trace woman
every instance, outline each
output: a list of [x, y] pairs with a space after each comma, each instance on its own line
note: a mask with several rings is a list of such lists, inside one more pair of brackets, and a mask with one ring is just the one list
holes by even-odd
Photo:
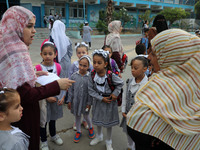
[[53, 25], [52, 32], [51, 31], [50, 41], [55, 43], [55, 45], [58, 51], [58, 56], [57, 60], [60, 64], [64, 73], [64, 77], [68, 77], [70, 65], [71, 65], [71, 57], [73, 53], [72, 46], [72, 44], [70, 40], [66, 35], [65, 30], [65, 24], [59, 20], [56, 20]]
[[[157, 15], [154, 19], [152, 27], [149, 29], [148, 35], [149, 47], [151, 47], [151, 40], [159, 33], [163, 31], [168, 29], [167, 21], [166, 20], [164, 16], [162, 15]], [[149, 54], [151, 50], [150, 48], [148, 54]]]
[[83, 27], [83, 41], [87, 43], [89, 43], [89, 49], [91, 49], [91, 33], [89, 33], [93, 31], [89, 25], [89, 24], [87, 21]]
[[115, 20], [116, 21], [112, 21], [108, 26], [108, 31], [111, 33], [106, 36], [106, 41], [105, 45], [109, 45], [112, 49], [113, 53], [112, 57], [116, 62], [121, 71], [124, 69], [124, 65], [122, 61], [123, 51], [123, 46], [121, 42], [120, 34], [122, 30], [121, 21]]
[[39, 150], [39, 133], [40, 121], [39, 106], [38, 101], [45, 98], [52, 96], [58, 95], [61, 89], [68, 89], [74, 81], [66, 79], [61, 79], [53, 82], [45, 86], [38, 87], [34, 87], [35, 85], [36, 76], [33, 67], [28, 50], [28, 48], [32, 42], [34, 36], [36, 32], [34, 28], [35, 24], [35, 15], [30, 11], [20, 6], [13, 6], [6, 11], [3, 16], [2, 21], [0, 25], [0, 75], [0, 88], [6, 87], [15, 89], [19, 92], [21, 99], [21, 104], [23, 108], [23, 114], [22, 118], [15, 126], [19, 127], [25, 133], [30, 136], [30, 141], [29, 150]]
[[[136, 94], [136, 102], [128, 113], [127, 118], [128, 130], [130, 137], [131, 135], [136, 144], [136, 149], [145, 149], [150, 147], [151, 141], [150, 143], [151, 136], [156, 137], [165, 143], [159, 142], [154, 143], [161, 143], [162, 147], [159, 149], [170, 149], [167, 145], [179, 150], [192, 149], [200, 149], [200, 119], [199, 121], [200, 113], [200, 77], [200, 38], [197, 37], [179, 29], [171, 29], [162, 32], [152, 39], [152, 51], [149, 55], [150, 62], [153, 66], [155, 72], [148, 83]], [[144, 148], [144, 142], [148, 147]]]

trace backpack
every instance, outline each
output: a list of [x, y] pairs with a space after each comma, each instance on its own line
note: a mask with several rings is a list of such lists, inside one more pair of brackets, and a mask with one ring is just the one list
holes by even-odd
[[[59, 76], [60, 76], [61, 70], [61, 65], [55, 62], [54, 62], [56, 66], [57, 74]], [[40, 64], [39, 64], [35, 66], [36, 70], [38, 71], [42, 71], [42, 68]]]
[[136, 46], [140, 44], [142, 44], [142, 37], [141, 39], [136, 41]]
[[[112, 83], [112, 71], [108, 70], [107, 73], [107, 81], [110, 88], [112, 92], [114, 91], [115, 87]], [[122, 102], [122, 97], [123, 89], [121, 89], [121, 93], [119, 94], [117, 98], [118, 106], [121, 106]], [[91, 72], [91, 76], [94, 83], [94, 79], [96, 72], [97, 71], [93, 70]]]
[[112, 72], [116, 74], [117, 75], [120, 73], [115, 69], [116, 65], [115, 61], [113, 60], [115, 59], [111, 59], [111, 66]]

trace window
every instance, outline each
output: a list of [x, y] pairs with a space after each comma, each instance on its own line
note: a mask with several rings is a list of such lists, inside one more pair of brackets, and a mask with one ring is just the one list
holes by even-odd
[[[84, 16], [84, 9], [82, 4], [75, 4], [73, 3], [69, 5], [69, 14], [70, 18], [83, 18]], [[85, 13], [86, 11], [86, 4], [85, 6]]]

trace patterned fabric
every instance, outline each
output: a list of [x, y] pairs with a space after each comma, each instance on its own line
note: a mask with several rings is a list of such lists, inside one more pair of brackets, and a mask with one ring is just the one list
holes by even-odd
[[30, 11], [26, 9], [23, 7], [18, 6], [14, 6], [10, 8], [4, 13], [0, 26], [0, 71], [1, 69], [0, 76], [0, 88], [7, 86], [5, 87], [7, 87], [16, 89], [17, 87], [22, 85], [23, 83], [28, 82], [32, 87], [34, 84], [36, 79], [35, 74], [30, 57], [28, 50], [28, 48], [23, 41], [23, 30], [26, 26], [28, 23], [30, 19], [35, 18], [34, 14]]
[[200, 118], [200, 102], [199, 104], [200, 96], [200, 39], [197, 37], [179, 29], [171, 29], [162, 32], [156, 36], [152, 41], [153, 50], [157, 56], [161, 70], [151, 78], [149, 82], [136, 94], [136, 104], [133, 105], [127, 116], [127, 122], [128, 126], [140, 132], [154, 136], [176, 149], [200, 149]]

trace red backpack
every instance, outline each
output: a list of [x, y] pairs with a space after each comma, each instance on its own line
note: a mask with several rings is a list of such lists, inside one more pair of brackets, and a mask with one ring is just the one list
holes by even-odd
[[[108, 70], [107, 73], [107, 81], [110, 88], [112, 92], [114, 91], [115, 87], [112, 83], [112, 71]], [[122, 97], [123, 89], [121, 89], [121, 93], [119, 94], [117, 98], [118, 106], [121, 106], [122, 102]], [[91, 72], [91, 76], [94, 83], [94, 79], [96, 72], [97, 71], [93, 70]]]
[[[59, 76], [60, 76], [61, 70], [61, 65], [58, 63], [54, 62], [56, 66], [57, 74]], [[36, 70], [38, 71], [42, 71], [42, 68], [40, 64], [39, 64], [35, 66]]]

